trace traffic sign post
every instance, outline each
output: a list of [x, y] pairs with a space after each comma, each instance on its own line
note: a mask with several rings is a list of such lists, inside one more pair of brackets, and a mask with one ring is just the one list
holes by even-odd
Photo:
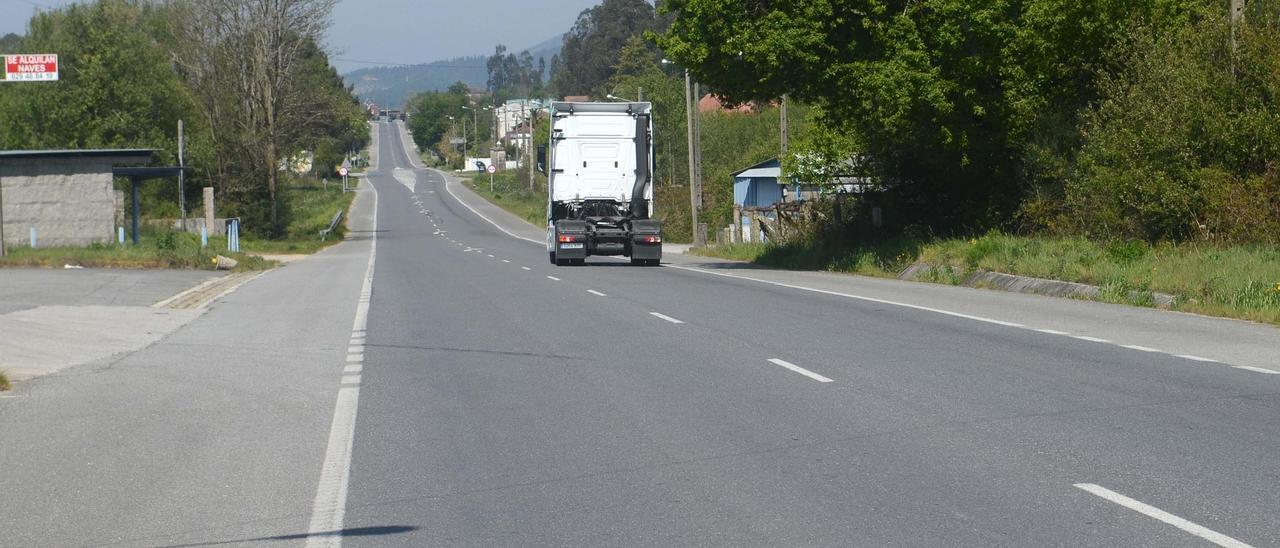
[[493, 164], [489, 164], [486, 169], [490, 176], [490, 189], [491, 195], [494, 191], [494, 173], [496, 172], [496, 168]]
[[348, 188], [348, 178], [349, 170], [351, 166], [349, 159], [345, 159], [342, 165], [338, 171], [339, 175], [343, 177], [343, 193], [347, 192]]
[[5, 77], [3, 81], [10, 82], [59, 81], [58, 55], [54, 54], [35, 54], [33, 55], [5, 55]]

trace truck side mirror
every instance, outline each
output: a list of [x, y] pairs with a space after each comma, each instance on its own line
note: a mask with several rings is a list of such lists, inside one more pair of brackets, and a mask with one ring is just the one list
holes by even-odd
[[537, 145], [537, 171], [545, 175], [547, 174], [547, 167], [546, 169], [548, 149], [546, 144]]

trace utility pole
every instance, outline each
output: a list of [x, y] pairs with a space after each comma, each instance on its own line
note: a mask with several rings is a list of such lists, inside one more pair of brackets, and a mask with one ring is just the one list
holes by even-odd
[[[181, 216], [181, 224], [183, 232], [187, 232], [188, 228], [187, 223], [187, 211], [185, 205], [185, 169], [180, 169], [178, 174], [179, 194], [179, 201]], [[180, 119], [178, 122], [178, 164], [180, 168], [184, 167], [184, 121]]]
[[780, 132], [781, 156], [784, 157], [788, 154], [789, 140], [788, 115], [788, 99], [787, 94], [783, 94], [781, 99], [780, 108]]
[[[783, 93], [780, 104], [780, 149], [781, 153], [779, 159], [781, 173], [781, 166], [784, 165], [788, 152], [789, 147], [788, 106], [788, 95]], [[778, 183], [785, 184], [785, 173], [782, 173]]]
[[691, 204], [691, 229], [694, 247], [701, 247], [705, 242], [699, 242], [698, 219], [698, 212], [700, 204], [699, 190], [696, 178], [695, 155], [693, 128], [694, 123], [693, 118], [694, 102], [692, 98], [692, 84], [689, 72], [686, 67], [685, 75], [686, 122], [687, 130], [689, 175], [690, 196]]
[[3, 178], [0, 176], [0, 257], [5, 257], [4, 229], [3, 200]]
[[644, 102], [643, 88], [641, 87], [637, 87], [637, 102]]

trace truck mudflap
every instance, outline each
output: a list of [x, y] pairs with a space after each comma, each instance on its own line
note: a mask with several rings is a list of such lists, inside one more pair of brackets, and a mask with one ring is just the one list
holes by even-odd
[[631, 224], [632, 233], [631, 238], [631, 258], [633, 263], [655, 265], [660, 262], [662, 255], [662, 248], [661, 225], [659, 221], [653, 220], [634, 220]]
[[553, 261], [558, 264], [564, 264], [568, 261], [581, 261], [589, 255], [588, 249], [590, 242], [589, 228], [586, 222], [573, 220], [559, 220], [555, 222]]

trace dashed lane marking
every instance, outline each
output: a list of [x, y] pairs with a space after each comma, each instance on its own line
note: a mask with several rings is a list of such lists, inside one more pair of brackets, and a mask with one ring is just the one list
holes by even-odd
[[781, 359], [774, 358], [767, 360], [771, 363], [810, 378], [821, 383], [828, 383], [835, 382], [831, 379]]

